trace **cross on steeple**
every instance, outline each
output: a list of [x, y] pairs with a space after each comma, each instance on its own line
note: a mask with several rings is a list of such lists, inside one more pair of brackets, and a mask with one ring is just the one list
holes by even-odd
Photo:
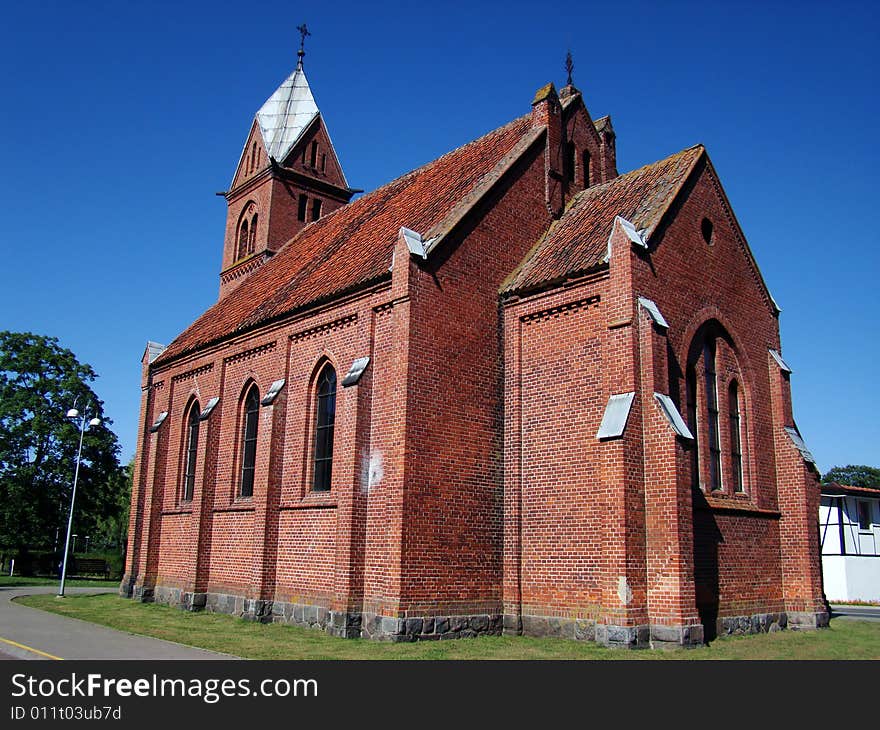
[[567, 73], [567, 81], [566, 86], [573, 86], [572, 74], [574, 67], [573, 59], [570, 50], [566, 53], [565, 65], [565, 69]]
[[304, 23], [297, 27], [297, 31], [301, 34], [301, 42], [300, 47], [297, 54], [299, 59], [299, 63], [301, 64], [305, 54], [304, 47], [305, 38], [313, 34], [307, 29], [307, 25]]

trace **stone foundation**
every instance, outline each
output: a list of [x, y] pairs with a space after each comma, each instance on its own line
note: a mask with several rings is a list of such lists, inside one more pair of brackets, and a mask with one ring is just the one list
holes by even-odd
[[482, 614], [451, 616], [431, 616], [402, 618], [390, 617], [373, 614], [364, 614], [361, 635], [365, 638], [398, 642], [407, 642], [425, 640], [443, 640], [475, 637], [485, 635], [502, 635], [502, 616], [498, 614]]
[[788, 625], [788, 615], [784, 612], [764, 613], [759, 614], [718, 618], [717, 623], [717, 636], [732, 635], [739, 635], [776, 632], [785, 629]]
[[501, 615], [481, 614], [458, 616], [433, 616], [400, 618], [377, 615], [334, 611], [321, 606], [246, 598], [240, 595], [215, 593], [194, 593], [171, 587], [157, 586], [154, 591], [138, 591], [137, 586], [130, 595], [133, 599], [148, 602], [152, 600], [186, 610], [222, 613], [264, 623], [279, 623], [322, 630], [331, 635], [343, 638], [364, 638], [398, 642], [466, 638], [482, 635], [499, 635], [503, 632]]
[[826, 628], [829, 626], [830, 614], [828, 611], [808, 612], [799, 612], [791, 611], [787, 613], [788, 621], [788, 625], [791, 630], [813, 630], [821, 628]]
[[[187, 610], [223, 613], [262, 623], [279, 623], [322, 630], [331, 635], [343, 638], [365, 638], [382, 641], [403, 642], [468, 638], [486, 635], [520, 635], [590, 641], [607, 647], [627, 649], [695, 647], [704, 644], [704, 628], [702, 624], [669, 626], [656, 624], [633, 626], [622, 626], [598, 623], [591, 619], [571, 619], [549, 616], [482, 614], [451, 616], [392, 617], [369, 613], [334, 611], [322, 606], [246, 598], [240, 595], [217, 593], [195, 593], [167, 586], [145, 587], [124, 579], [119, 590], [120, 594], [144, 602], [154, 601]], [[787, 629], [806, 630], [827, 627], [830, 619], [827, 612], [780, 612], [718, 618], [717, 623], [718, 636], [768, 633]]]

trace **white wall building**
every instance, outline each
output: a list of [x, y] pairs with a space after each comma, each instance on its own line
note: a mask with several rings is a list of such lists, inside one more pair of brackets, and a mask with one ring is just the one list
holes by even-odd
[[829, 602], [865, 601], [880, 602], [880, 489], [854, 487], [833, 483], [822, 485], [819, 520], [825, 595]]

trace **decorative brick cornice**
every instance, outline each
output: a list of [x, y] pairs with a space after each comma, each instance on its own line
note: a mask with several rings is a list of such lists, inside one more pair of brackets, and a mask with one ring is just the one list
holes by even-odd
[[265, 353], [273, 350], [276, 346], [276, 340], [247, 350], [246, 350], [224, 358], [224, 363], [229, 364], [236, 363], [248, 359], [259, 356]]
[[310, 328], [290, 335], [290, 339], [294, 341], [299, 341], [323, 333], [327, 331], [346, 327], [356, 323], [358, 318], [356, 313], [331, 321], [331, 322], [316, 326]]
[[221, 273], [221, 283], [226, 284], [250, 273], [257, 269], [271, 257], [272, 251], [265, 251], [253, 255], [233, 265]]
[[585, 299], [560, 305], [536, 312], [523, 315], [520, 317], [520, 321], [527, 323], [546, 320], [563, 314], [567, 314], [585, 307], [596, 306], [600, 301], [601, 297], [598, 295], [594, 295]]
[[194, 378], [202, 374], [207, 373], [212, 371], [214, 366], [212, 362], [207, 364], [172, 376], [172, 382], [175, 383]]

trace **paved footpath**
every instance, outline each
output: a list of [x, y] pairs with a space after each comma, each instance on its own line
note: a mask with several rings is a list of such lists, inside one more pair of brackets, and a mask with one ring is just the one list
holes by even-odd
[[[217, 660], [238, 659], [231, 656], [116, 630], [24, 606], [11, 600], [17, 596], [41, 593], [56, 594], [57, 588], [53, 586], [32, 586], [34, 587], [0, 588], [0, 659], [148, 659]], [[67, 588], [65, 592], [70, 594], [115, 592], [115, 589], [86, 588]]]

